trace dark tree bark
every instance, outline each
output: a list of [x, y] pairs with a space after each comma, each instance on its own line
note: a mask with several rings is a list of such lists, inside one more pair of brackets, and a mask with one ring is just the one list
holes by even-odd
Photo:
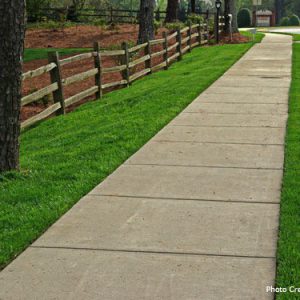
[[140, 4], [139, 23], [139, 30], [138, 43], [142, 43], [147, 41], [147, 39], [154, 39], [154, 14], [155, 0], [141, 0]]
[[168, 0], [167, 7], [166, 17], [165, 22], [169, 23], [173, 22], [176, 22], [178, 18], [178, 0]]
[[275, 4], [276, 18], [276, 24], [279, 25], [280, 21], [283, 16], [283, 8], [284, 10], [283, 0], [275, 0]]
[[23, 55], [25, 30], [25, 0], [1, 0], [0, 3], [0, 172], [19, 169], [19, 145], [20, 123], [21, 90], [22, 60]]
[[191, 13], [194, 13], [192, 14], [196, 13], [196, 1], [195, 0], [191, 0]]
[[236, 0], [225, 0], [224, 5], [225, 24], [225, 33], [229, 34], [230, 32], [229, 18], [227, 18], [228, 14], [231, 14], [232, 16], [232, 31], [233, 33], [237, 33], [239, 32], [238, 28], [237, 15], [237, 9]]

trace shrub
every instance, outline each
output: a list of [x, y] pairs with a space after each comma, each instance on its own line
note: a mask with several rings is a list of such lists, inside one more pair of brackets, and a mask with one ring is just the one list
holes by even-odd
[[154, 25], [155, 34], [157, 34], [160, 27], [161, 29], [162, 25], [162, 21], [158, 21], [155, 19], [153, 25], [154, 23]]
[[192, 14], [188, 16], [188, 21], [189, 21], [193, 24], [199, 24], [201, 22], [202, 24], [204, 20], [203, 16], [195, 14]]
[[294, 14], [291, 16], [290, 16], [288, 24], [290, 26], [300, 26], [300, 21], [298, 16]]
[[97, 19], [93, 19], [93, 21], [91, 23], [95, 26], [101, 27], [105, 27], [106, 25], [106, 23], [104, 19], [98, 18]]
[[283, 26], [289, 26], [289, 18], [287, 17], [283, 17], [280, 21], [280, 25]]
[[185, 24], [181, 22], [176, 22], [172, 23], [166, 23], [165, 26], [169, 31], [174, 31], [178, 29], [181, 29], [185, 27]]
[[26, 10], [27, 8], [27, 12], [28, 22], [35, 22], [40, 20], [42, 16], [42, 9], [47, 6], [47, 0], [27, 0], [26, 5], [27, 5]]
[[252, 23], [251, 13], [249, 9], [247, 8], [242, 8], [238, 13], [237, 19], [238, 21], [238, 27], [242, 28], [245, 27], [250, 27]]

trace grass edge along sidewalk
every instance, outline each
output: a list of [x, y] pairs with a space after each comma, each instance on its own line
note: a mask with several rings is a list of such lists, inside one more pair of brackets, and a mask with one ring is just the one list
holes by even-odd
[[204, 90], [217, 79], [245, 53], [253, 45], [249, 44], [229, 45], [197, 48], [191, 53], [186, 55], [185, 60], [171, 66], [169, 70], [155, 73], [136, 82], [127, 89], [121, 89], [105, 95], [102, 100], [86, 103], [72, 113], [47, 120], [41, 123], [36, 127], [22, 133], [21, 138], [21, 166], [23, 170], [19, 173], [11, 172], [0, 176], [0, 264], [2, 268], [21, 252], [82, 197], [103, 180], [178, 114]]
[[[285, 147], [285, 163], [281, 199], [280, 225], [277, 258], [277, 276], [276, 283], [277, 287], [288, 288], [292, 285], [299, 288], [300, 278], [300, 189], [300, 100], [300, 44], [293, 43], [293, 57], [292, 82], [290, 91], [289, 106], [289, 114]], [[299, 293], [278, 293], [276, 299], [299, 299]]]

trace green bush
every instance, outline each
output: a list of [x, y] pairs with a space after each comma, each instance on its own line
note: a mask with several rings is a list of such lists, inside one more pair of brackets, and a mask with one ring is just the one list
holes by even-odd
[[183, 23], [181, 22], [175, 22], [173, 23], [166, 23], [165, 26], [169, 31], [174, 31], [178, 29], [181, 29], [187, 26]]
[[43, 22], [27, 23], [27, 29], [49, 29], [54, 31], [57, 30], [63, 30], [63, 29], [72, 27], [77, 25], [78, 24], [74, 23], [68, 21], [64, 22], [65, 21], [61, 22], [51, 20], [47, 20], [49, 21]]
[[280, 25], [283, 26], [289, 26], [289, 18], [287, 17], [283, 17], [280, 21]]
[[154, 24], [153, 22], [154, 26], [155, 34], [157, 34], [160, 27], [161, 29], [162, 26], [162, 21], [157, 21], [159, 20], [154, 19]]
[[27, 0], [26, 5], [28, 6], [26, 7], [28, 20], [29, 22], [33, 22], [40, 21], [40, 20], [42, 16], [42, 9], [46, 7], [48, 4], [48, 0]]
[[294, 14], [291, 16], [290, 16], [288, 24], [290, 26], [300, 26], [300, 21], [298, 16]]
[[252, 23], [251, 13], [249, 9], [247, 8], [242, 8], [238, 13], [237, 20], [238, 18], [238, 27], [242, 28], [245, 27], [250, 27]]
[[189, 21], [193, 24], [199, 24], [200, 22], [203, 23], [204, 21], [204, 20], [203, 16], [195, 14], [192, 14], [188, 16], [188, 21]]
[[106, 22], [105, 20], [100, 18], [98, 18], [94, 19], [91, 23], [92, 24], [95, 26], [101, 27], [105, 27], [106, 26]]

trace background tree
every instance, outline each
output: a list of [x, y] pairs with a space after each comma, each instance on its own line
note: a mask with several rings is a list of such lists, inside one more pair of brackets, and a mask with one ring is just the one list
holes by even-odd
[[138, 42], [141, 43], [145, 42], [148, 39], [154, 39], [154, 16], [155, 0], [141, 0], [140, 4], [139, 21], [139, 31]]
[[21, 89], [22, 60], [24, 47], [25, 27], [25, 0], [1, 0], [0, 9], [0, 96], [0, 172], [11, 170], [19, 168], [19, 145], [20, 123]]
[[283, 0], [275, 0], [275, 4], [276, 18], [276, 24], [279, 24], [281, 19], [282, 19], [283, 15], [283, 11], [284, 7]]
[[286, 16], [290, 15], [295, 14], [299, 17], [300, 17], [300, 1], [298, 0], [281, 0], [283, 1], [282, 8], [283, 13], [282, 14]]
[[169, 23], [174, 22], [176, 22], [178, 17], [178, 7], [179, 5], [178, 0], [168, 0], [166, 13], [166, 17], [165, 22]]
[[28, 0], [26, 1], [27, 7], [27, 13], [28, 21], [30, 22], [34, 22], [39, 21], [41, 16], [42, 12], [41, 10], [49, 5], [51, 1], [49, 0]]
[[191, 13], [194, 13], [192, 14], [196, 13], [196, 0], [191, 0], [190, 5], [191, 3]]
[[[237, 14], [237, 4], [236, 0], [225, 0], [224, 7], [224, 15], [227, 16], [228, 14], [232, 14], [232, 32], [234, 33], [238, 33], [239, 31], [238, 32]], [[228, 33], [229, 33], [230, 29], [229, 20], [228, 18], [225, 18], [225, 32]]]

